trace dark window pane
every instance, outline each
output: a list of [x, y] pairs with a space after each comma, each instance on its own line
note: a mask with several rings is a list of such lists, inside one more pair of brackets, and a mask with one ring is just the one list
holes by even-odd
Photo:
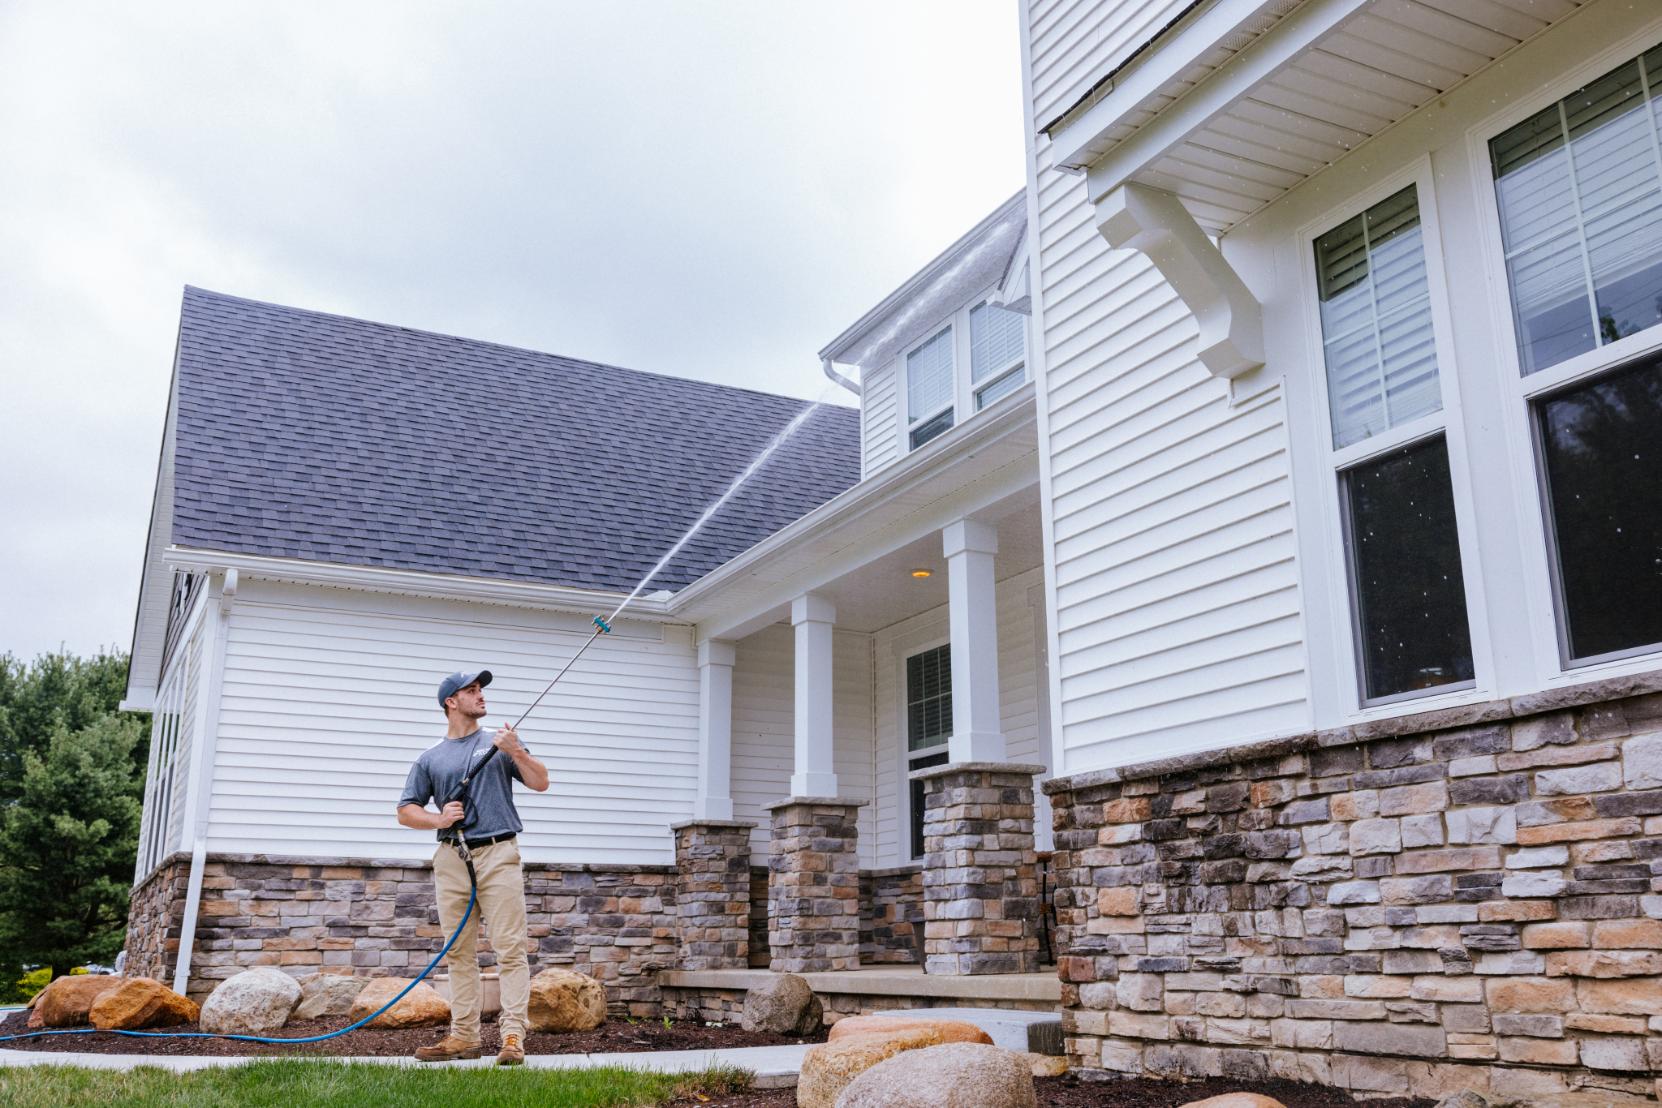
[[908, 751], [938, 745], [951, 733], [951, 693], [950, 645], [943, 645], [909, 657], [907, 663]]
[[1541, 402], [1538, 408], [1551, 519], [1570, 657], [1585, 659], [1662, 643], [1662, 357], [1655, 357]]
[[1439, 437], [1389, 454], [1347, 471], [1342, 477], [1348, 511], [1351, 573], [1356, 600], [1365, 697], [1369, 701], [1471, 680], [1474, 674], [1449, 468], [1444, 441]]
[[[909, 781], [911, 802], [910, 807], [911, 857], [921, 858], [925, 852], [924, 819], [925, 811], [925, 794], [924, 781]], [[949, 757], [946, 752], [911, 759], [908, 765], [908, 772], [945, 764]]]
[[952, 428], [954, 415], [950, 408], [911, 430], [910, 435], [911, 448], [915, 449]]

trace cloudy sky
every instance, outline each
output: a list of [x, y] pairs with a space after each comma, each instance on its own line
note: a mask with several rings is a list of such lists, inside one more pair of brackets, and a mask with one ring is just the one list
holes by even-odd
[[0, 654], [129, 646], [182, 285], [812, 398], [824, 390], [814, 352], [1022, 184], [1022, 141], [1017, 5], [1008, 0], [663, 0], [659, 2], [183, 4], [6, 0], [0, 4], [0, 375], [5, 401], [0, 470], [6, 477], [0, 537]]

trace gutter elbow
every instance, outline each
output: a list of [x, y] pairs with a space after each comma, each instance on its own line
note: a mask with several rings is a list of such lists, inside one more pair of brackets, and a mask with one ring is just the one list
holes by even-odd
[[846, 375], [838, 371], [831, 358], [824, 358], [822, 362], [822, 370], [829, 379], [847, 389], [858, 397], [862, 395], [861, 385]]

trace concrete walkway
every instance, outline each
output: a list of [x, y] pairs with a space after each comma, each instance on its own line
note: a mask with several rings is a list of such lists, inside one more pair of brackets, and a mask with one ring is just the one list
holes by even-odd
[[[615, 1066], [666, 1073], [696, 1072], [718, 1066], [734, 1066], [753, 1072], [758, 1088], [794, 1087], [809, 1044], [711, 1050], [598, 1054], [527, 1055], [526, 1068], [551, 1069]], [[0, 1050], [0, 1066], [72, 1065], [100, 1069], [127, 1069], [150, 1066], [181, 1072], [267, 1060], [275, 1056], [247, 1057], [150, 1055]], [[347, 1057], [303, 1055], [304, 1060], [357, 1062], [373, 1064], [480, 1068], [493, 1065], [492, 1058], [444, 1063], [422, 1063], [408, 1057]]]

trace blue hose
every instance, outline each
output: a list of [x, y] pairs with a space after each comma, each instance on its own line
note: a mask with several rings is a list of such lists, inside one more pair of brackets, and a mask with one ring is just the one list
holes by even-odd
[[0, 1043], [45, 1036], [103, 1033], [137, 1037], [176, 1038], [213, 1038], [273, 1044], [295, 1044], [319, 1042], [335, 1038], [362, 1027], [390, 1009], [433, 970], [457, 940], [468, 922], [476, 901], [477, 885], [470, 892], [470, 900], [461, 922], [440, 951], [415, 979], [379, 1010], [342, 1029], [322, 1035], [289, 1038], [234, 1034], [221, 1034], [202, 1032], [156, 1032], [117, 1030], [101, 1032], [96, 1028], [61, 1029], [0, 1036]]

